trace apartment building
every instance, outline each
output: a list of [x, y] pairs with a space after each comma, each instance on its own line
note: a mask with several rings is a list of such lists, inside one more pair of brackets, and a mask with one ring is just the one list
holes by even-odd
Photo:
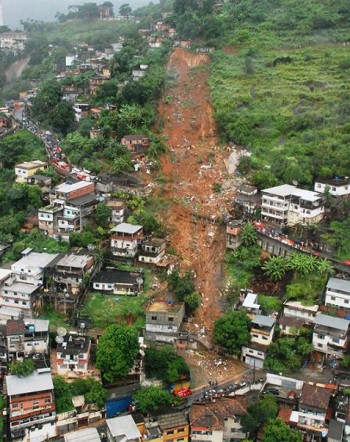
[[147, 341], [151, 344], [175, 344], [178, 338], [181, 324], [185, 314], [185, 307], [184, 303], [174, 303], [170, 301], [159, 302], [155, 302], [151, 304], [146, 312], [145, 339]]
[[111, 247], [111, 251], [113, 255], [125, 258], [134, 258], [138, 251], [138, 247], [143, 237], [143, 230], [142, 226], [138, 225], [134, 225], [126, 223], [121, 223], [112, 229], [111, 232], [112, 233], [110, 243]]
[[298, 224], [307, 225], [316, 223], [322, 220], [324, 213], [324, 203], [323, 196], [319, 193], [298, 188], [288, 184], [262, 190], [262, 202], [261, 213], [262, 219], [275, 223], [283, 225], [288, 225], [292, 226]]
[[86, 374], [88, 370], [88, 365], [90, 358], [91, 342], [91, 338], [88, 336], [79, 335], [75, 333], [68, 333], [67, 335], [61, 338], [62, 342], [59, 342], [57, 346], [57, 374], [63, 375], [73, 373], [81, 375], [82, 374]]
[[349, 177], [342, 178], [337, 178], [325, 180], [317, 179], [314, 184], [314, 190], [317, 192], [324, 193], [328, 192], [331, 196], [332, 195], [336, 197], [340, 197], [345, 196], [350, 194], [350, 184]]
[[334, 308], [338, 309], [342, 309], [349, 313], [350, 309], [350, 280], [343, 279], [331, 277], [328, 281], [326, 286], [325, 299], [325, 305]]
[[15, 439], [27, 437], [32, 439], [37, 436], [39, 440], [45, 440], [56, 435], [55, 421], [56, 417], [54, 395], [54, 388], [50, 371], [45, 371], [40, 373], [37, 371], [26, 377], [20, 377], [16, 375], [9, 375], [5, 377], [5, 384], [8, 400], [8, 412], [11, 437]]
[[318, 314], [315, 319], [313, 335], [312, 341], [314, 350], [324, 354], [326, 358], [342, 358], [347, 350], [349, 343], [349, 329], [350, 321], [340, 318], [323, 314]]

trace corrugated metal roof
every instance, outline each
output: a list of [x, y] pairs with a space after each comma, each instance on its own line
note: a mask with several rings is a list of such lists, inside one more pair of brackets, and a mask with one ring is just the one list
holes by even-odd
[[6, 382], [8, 395], [11, 396], [44, 391], [53, 389], [53, 384], [52, 380], [51, 373], [41, 373], [35, 372], [28, 376], [24, 377], [20, 377], [16, 375], [10, 375], [6, 376]]

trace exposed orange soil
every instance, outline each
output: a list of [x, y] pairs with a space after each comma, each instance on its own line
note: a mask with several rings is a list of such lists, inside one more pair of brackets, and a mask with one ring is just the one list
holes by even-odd
[[170, 243], [181, 258], [181, 266], [183, 270], [190, 269], [194, 271], [197, 289], [203, 296], [202, 303], [194, 322], [206, 327], [210, 333], [213, 329], [213, 322], [220, 315], [219, 292], [222, 281], [222, 263], [225, 246], [225, 235], [224, 228], [203, 220], [194, 218], [193, 214], [199, 214], [211, 218], [218, 218], [231, 198], [230, 193], [216, 194], [213, 190], [213, 184], [222, 182], [227, 175], [223, 159], [229, 156], [225, 149], [219, 149], [213, 110], [210, 100], [210, 92], [206, 82], [209, 74], [210, 58], [205, 54], [196, 54], [179, 49], [174, 49], [167, 66], [169, 75], [173, 76], [172, 84], [165, 93], [158, 110], [159, 125], [162, 129], [163, 134], [167, 136], [167, 145], [170, 151], [162, 158], [162, 171], [166, 180], [161, 193], [170, 203], [162, 215], [170, 231]]

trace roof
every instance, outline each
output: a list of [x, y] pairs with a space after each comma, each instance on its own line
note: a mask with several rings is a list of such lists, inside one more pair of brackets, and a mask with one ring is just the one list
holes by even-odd
[[121, 416], [106, 420], [107, 425], [113, 437], [123, 436], [117, 439], [120, 441], [124, 441], [141, 438], [141, 435], [136, 424], [131, 415], [127, 415], [125, 416]]
[[38, 181], [46, 181], [50, 180], [51, 182], [51, 178], [50, 177], [38, 174], [35, 174], [30, 177], [31, 178], [33, 178], [37, 180]]
[[323, 314], [318, 314], [315, 318], [315, 326], [323, 326], [344, 331], [345, 332], [348, 330], [350, 322], [348, 320], [336, 317]]
[[65, 202], [66, 206], [72, 205], [79, 206], [80, 206], [96, 201], [96, 194], [93, 192], [74, 198], [70, 199], [69, 201]]
[[91, 339], [89, 336], [81, 336], [73, 334], [66, 334], [63, 338], [63, 343], [57, 344], [57, 352], [66, 355], [79, 355], [77, 354], [87, 353], [90, 345]]
[[334, 394], [334, 389], [326, 388], [305, 383], [304, 383], [299, 403], [302, 405], [306, 405], [311, 407], [325, 410], [328, 408], [331, 396]]
[[24, 256], [19, 260], [11, 265], [12, 272], [16, 268], [44, 268], [52, 262], [59, 254], [41, 253], [34, 252], [30, 252], [30, 253]]
[[252, 349], [253, 349], [260, 352], [265, 353], [267, 352], [269, 346], [261, 344], [254, 342], [250, 342], [247, 344], [242, 346], [242, 350], [243, 348]]
[[88, 428], [81, 430], [72, 432], [64, 435], [64, 442], [100, 442], [101, 440], [98, 432], [97, 429], [92, 427], [93, 428]]
[[344, 423], [336, 420], [337, 419], [331, 419], [329, 423], [328, 437], [328, 441], [331, 437], [331, 439], [337, 440], [340, 442], [342, 441], [344, 427]]
[[152, 239], [144, 241], [142, 244], [142, 245], [149, 246], [158, 247], [160, 246], [166, 242], [166, 240], [162, 238], [152, 238]]
[[8, 319], [6, 323], [6, 335], [22, 335], [24, 332], [24, 323], [23, 319]]
[[88, 254], [66, 254], [57, 262], [57, 266], [68, 267], [80, 268], [84, 268], [92, 257]]
[[24, 318], [24, 324], [25, 326], [34, 325], [35, 329], [35, 332], [48, 332], [49, 328], [49, 320], [41, 319], [26, 318], [25, 320]]
[[256, 194], [258, 190], [257, 187], [244, 184], [240, 185], [237, 189], [239, 193], [244, 193], [249, 195], [250, 194]]
[[315, 201], [323, 197], [317, 192], [301, 189], [294, 186], [287, 184], [274, 187], [261, 190], [262, 192], [284, 197], [292, 195], [300, 198], [306, 201]]
[[40, 288], [40, 286], [27, 283], [17, 282], [12, 283], [14, 284], [8, 285], [4, 284], [6, 285], [3, 288], [3, 290], [9, 290], [14, 292], [18, 292], [22, 294], [26, 294], [30, 295], [36, 291]]
[[46, 372], [42, 373], [35, 372], [30, 375], [25, 377], [19, 377], [16, 375], [10, 375], [6, 376], [6, 382], [8, 395], [11, 396], [37, 392], [49, 390], [53, 390], [53, 384], [51, 374], [50, 372]]
[[137, 284], [136, 279], [143, 276], [142, 274], [133, 272], [125, 271], [114, 269], [107, 269], [99, 272], [92, 280], [92, 282], [99, 283], [109, 283], [116, 284], [114, 283], [125, 284]]
[[0, 281], [4, 280], [5, 279], [9, 276], [11, 275], [11, 270], [7, 269], [0, 268]]
[[276, 319], [268, 316], [260, 315], [255, 315], [253, 319], [252, 318], [252, 323], [256, 324], [260, 326], [272, 328], [275, 323]]
[[31, 161], [20, 163], [15, 165], [15, 168], [27, 169], [31, 169], [40, 167], [44, 167], [47, 166], [47, 163], [40, 160], [33, 160], [35, 161]]
[[188, 421], [185, 413], [181, 411], [177, 412], [174, 412], [157, 416], [157, 421], [159, 426], [162, 431], [173, 428], [180, 427], [188, 425]]
[[127, 223], [121, 223], [114, 227], [111, 231], [117, 233], [121, 233], [134, 234], [141, 230], [143, 227], [140, 225], [134, 225]]
[[190, 424], [192, 428], [199, 427], [203, 427], [212, 430], [224, 430], [224, 419], [230, 417], [246, 415], [247, 401], [246, 397], [241, 398], [221, 398], [214, 402], [203, 404], [192, 404], [189, 415]]
[[338, 278], [330, 277], [327, 283], [326, 288], [328, 289], [332, 289], [339, 290], [344, 292], [348, 292], [350, 296], [350, 280], [347, 280]]
[[300, 328], [305, 324], [305, 320], [301, 318], [288, 316], [281, 316], [279, 319], [279, 324], [282, 326], [293, 327]]
[[320, 183], [325, 184], [331, 186], [338, 187], [345, 186], [350, 184], [350, 182], [348, 178], [344, 178], [326, 179], [318, 178], [316, 179], [315, 180], [315, 184]]
[[146, 310], [149, 312], [161, 312], [178, 313], [184, 304], [185, 303], [175, 303], [169, 300], [169, 302], [156, 301], [149, 305], [148, 309]]
[[279, 411], [278, 415], [277, 417], [281, 419], [287, 424], [289, 424], [291, 419], [291, 417], [293, 410], [290, 408], [281, 408]]
[[305, 305], [302, 303], [298, 301], [289, 301], [284, 303], [284, 306], [287, 307], [293, 308], [299, 310], [305, 310], [310, 311], [315, 313], [318, 311], [319, 307], [318, 305], [310, 305], [312, 306]]
[[258, 298], [258, 295], [254, 293], [247, 293], [242, 304], [243, 307], [248, 308], [258, 308], [261, 306], [256, 302]]
[[79, 181], [78, 182], [69, 184], [66, 182], [59, 185], [55, 187], [55, 192], [67, 193], [84, 188], [89, 186], [92, 184], [91, 182]]
[[123, 138], [129, 141], [142, 139], [147, 138], [147, 139], [150, 138], [146, 135], [142, 134], [136, 134], [132, 135], [125, 135]]

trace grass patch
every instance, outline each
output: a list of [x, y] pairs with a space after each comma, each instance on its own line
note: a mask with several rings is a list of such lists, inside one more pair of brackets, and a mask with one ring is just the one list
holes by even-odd
[[[121, 324], [132, 323], [137, 327], [143, 327], [145, 322], [145, 316], [143, 308], [147, 298], [144, 294], [137, 297], [125, 297], [114, 295], [104, 295], [95, 292], [88, 294], [86, 304], [82, 311], [82, 312], [87, 314], [92, 318], [93, 326], [95, 327], [104, 328], [111, 324]], [[118, 301], [115, 299], [119, 298]]]
[[66, 319], [67, 319], [66, 315], [60, 313], [56, 311], [55, 311], [53, 306], [46, 308], [43, 314], [39, 316], [40, 319], [44, 319], [49, 320], [49, 328], [51, 332], [55, 332], [56, 331], [58, 327], [66, 327], [67, 325]]

